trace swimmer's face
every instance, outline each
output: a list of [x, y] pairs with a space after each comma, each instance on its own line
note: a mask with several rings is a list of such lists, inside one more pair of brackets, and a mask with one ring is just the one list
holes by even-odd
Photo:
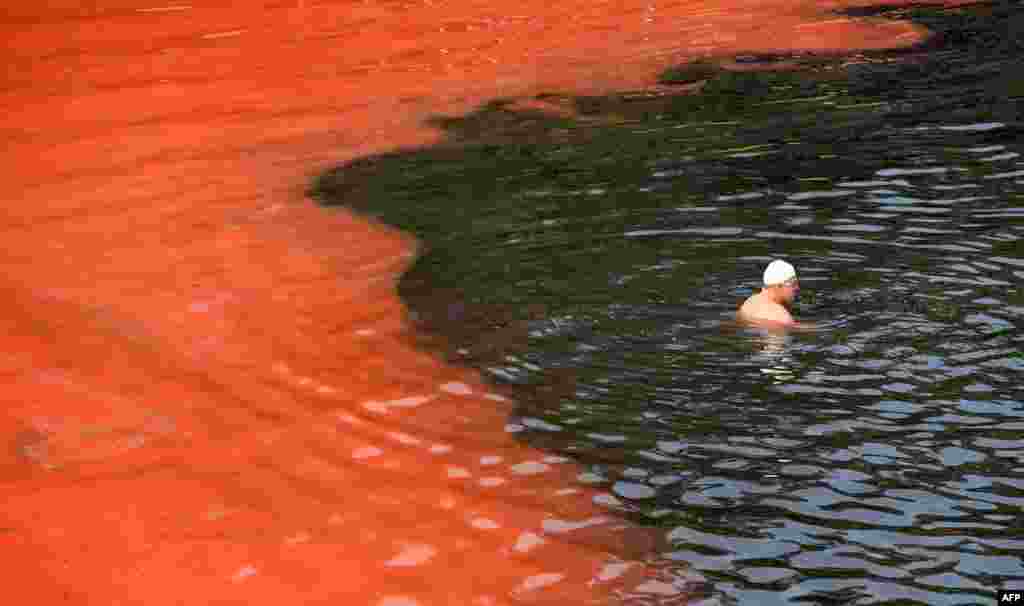
[[799, 294], [800, 289], [798, 280], [797, 278], [793, 278], [788, 280], [781, 285], [783, 299], [788, 302], [792, 302]]

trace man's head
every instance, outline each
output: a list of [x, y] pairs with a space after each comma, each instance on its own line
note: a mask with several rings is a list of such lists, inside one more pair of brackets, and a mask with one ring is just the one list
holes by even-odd
[[771, 262], [765, 270], [763, 278], [765, 290], [779, 303], [791, 303], [799, 293], [799, 284], [794, 267], [786, 262], [778, 259]]

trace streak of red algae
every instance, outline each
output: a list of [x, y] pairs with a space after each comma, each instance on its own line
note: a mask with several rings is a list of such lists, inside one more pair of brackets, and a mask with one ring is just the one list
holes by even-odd
[[[839, 18], [822, 11], [866, 2], [772, 0], [753, 2], [564, 0], [560, 2], [300, 1], [235, 6], [213, 0], [112, 0], [100, 5], [66, 1], [5, 7], [0, 23], [6, 50], [0, 88], [3, 181], [0, 323], [3, 327], [0, 482], [0, 539], [6, 594], [37, 604], [333, 603], [399, 606], [436, 604], [577, 603], [600, 599], [630, 553], [615, 541], [632, 542], [572, 479], [573, 466], [515, 443], [505, 432], [507, 405], [470, 370], [450, 367], [410, 347], [394, 284], [416, 248], [409, 237], [346, 212], [322, 210], [300, 195], [308, 177], [330, 164], [362, 155], [436, 140], [421, 121], [432, 112], [462, 112], [494, 96], [520, 97], [544, 91], [595, 92], [649, 86], [660, 69], [694, 57], [748, 51], [833, 50], [910, 46], [925, 34], [907, 23]], [[666, 593], [655, 572], [635, 565], [617, 589]]]

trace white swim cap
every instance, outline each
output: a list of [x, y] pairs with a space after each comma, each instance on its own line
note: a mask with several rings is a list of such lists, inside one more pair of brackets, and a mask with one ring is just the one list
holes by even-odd
[[788, 280], [796, 278], [796, 273], [794, 267], [790, 264], [781, 260], [774, 260], [766, 268], [763, 278], [765, 286], [771, 286], [781, 284]]

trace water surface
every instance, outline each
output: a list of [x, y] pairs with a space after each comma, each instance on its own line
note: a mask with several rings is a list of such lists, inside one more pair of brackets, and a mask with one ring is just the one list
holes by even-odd
[[[412, 317], [427, 334], [420, 345], [479, 368], [512, 393], [519, 404], [505, 431], [582, 463], [577, 482], [600, 490], [595, 503], [663, 531], [668, 542], [656, 556], [700, 570], [723, 600], [741, 603], [989, 604], [996, 588], [1024, 586], [1020, 508], [1024, 501], [1024, 358], [1020, 325], [1024, 316], [1024, 129], [1019, 72], [1021, 9], [1016, 4], [950, 14], [914, 13], [944, 35], [926, 55], [873, 55], [856, 64], [818, 63], [811, 74], [712, 74], [700, 96], [641, 95], [594, 98], [540, 97], [540, 102], [571, 110], [559, 116], [496, 102], [465, 118], [438, 120], [451, 136], [446, 146], [361, 160], [320, 178], [318, 193], [417, 234], [426, 251], [399, 285]], [[778, 335], [734, 326], [731, 313], [755, 288], [766, 262], [782, 256], [797, 266], [803, 291], [794, 314], [818, 325], [812, 332]]]

